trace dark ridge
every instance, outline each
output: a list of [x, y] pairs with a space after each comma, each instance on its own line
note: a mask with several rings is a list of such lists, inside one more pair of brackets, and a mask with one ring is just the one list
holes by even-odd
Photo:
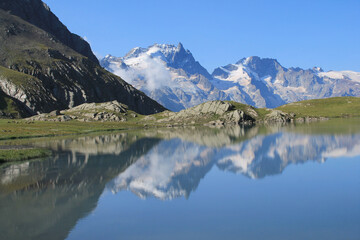
[[71, 48], [77, 52], [87, 57], [92, 61], [98, 64], [100, 63], [92, 51], [89, 44], [83, 39], [79, 36], [70, 32], [64, 24], [53, 14], [48, 6], [40, 0], [1, 0], [0, 4], [0, 8], [3, 9], [11, 14], [15, 15], [53, 35], [60, 41], [67, 46]]

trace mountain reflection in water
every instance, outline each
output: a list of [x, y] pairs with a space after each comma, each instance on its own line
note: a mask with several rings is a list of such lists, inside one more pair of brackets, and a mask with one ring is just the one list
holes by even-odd
[[238, 143], [230, 143], [221, 147], [210, 147], [176, 138], [162, 141], [151, 149], [147, 154], [142, 156], [108, 185], [113, 191], [130, 190], [142, 198], [153, 196], [162, 199], [171, 199], [182, 196], [188, 197], [192, 191], [196, 190], [197, 186], [214, 165], [223, 170], [241, 174], [254, 179], [263, 178], [270, 175], [280, 174], [290, 164], [296, 164], [311, 161], [324, 162], [327, 157], [349, 156], [360, 156], [360, 135], [306, 135], [284, 132], [278, 132], [267, 135], [258, 135]]
[[103, 136], [87, 136], [74, 139], [39, 141], [34, 145], [52, 148], [55, 153], [53, 157], [40, 161], [32, 161], [0, 168], [0, 239], [64, 239], [79, 220], [96, 208], [99, 198], [106, 188], [114, 192], [129, 190], [141, 198], [153, 197], [164, 200], [168, 200], [180, 197], [189, 198], [191, 192], [196, 190], [201, 181], [214, 166], [221, 170], [238, 174], [254, 179], [259, 179], [282, 173], [289, 164], [297, 164], [309, 161], [325, 162], [328, 157], [360, 156], [360, 132], [355, 130], [340, 132], [308, 133], [300, 130], [308, 127], [277, 126], [244, 128], [237, 126], [223, 129], [195, 128], [154, 130], [137, 133], [110, 134]]

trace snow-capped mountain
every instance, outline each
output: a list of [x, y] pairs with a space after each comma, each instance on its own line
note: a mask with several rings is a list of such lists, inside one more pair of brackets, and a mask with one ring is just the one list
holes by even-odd
[[123, 57], [116, 57], [108, 55], [101, 60], [101, 65], [110, 71], [118, 75], [138, 89], [144, 92], [149, 96], [171, 110], [176, 111], [194, 106], [201, 103], [212, 100], [232, 100], [260, 107], [274, 108], [287, 103], [309, 99], [343, 96], [360, 96], [360, 73], [349, 71], [333, 71], [325, 72], [319, 67], [305, 70], [300, 68], [285, 68], [275, 59], [255, 57], [244, 58], [236, 63], [217, 68], [211, 74], [195, 60], [190, 51], [185, 49], [180, 42], [178, 46], [163, 44], [155, 44], [147, 48], [136, 47]]
[[227, 95], [215, 88], [210, 82], [211, 76], [206, 69], [195, 60], [190, 51], [184, 49], [183, 45], [179, 42], [178, 46], [163, 44], [155, 44], [147, 48], [135, 48], [123, 57], [119, 58], [109, 55], [101, 60], [101, 65], [108, 70], [118, 75], [138, 89], [142, 91], [169, 109], [175, 111], [190, 107], [207, 101], [220, 99], [225, 100]]
[[231, 99], [258, 107], [267, 107], [272, 108], [277, 107], [283, 104], [303, 100], [342, 96], [360, 96], [360, 73], [348, 71], [334, 71], [324, 72], [321, 68], [317, 67], [305, 70], [300, 68], [286, 68], [280, 65], [278, 61], [274, 59], [254, 57], [249, 57], [240, 60], [235, 64], [231, 64], [215, 69], [212, 75], [213, 79], [211, 81], [218, 89], [226, 93]]

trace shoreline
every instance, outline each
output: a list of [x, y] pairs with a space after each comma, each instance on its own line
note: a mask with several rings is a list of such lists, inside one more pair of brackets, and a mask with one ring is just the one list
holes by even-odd
[[[57, 138], [61, 139], [66, 138], [74, 138], [84, 136], [98, 135], [116, 133], [121, 133], [134, 131], [137, 132], [165, 129], [171, 131], [184, 128], [197, 128], [214, 129], [219, 130], [235, 126], [234, 124], [216, 125], [206, 125], [202, 124], [192, 125], [175, 125], [169, 126], [164, 124], [160, 125], [132, 125], [130, 126], [123, 122], [114, 123], [94, 122], [81, 123], [82, 129], [76, 128], [80, 125], [76, 120], [67, 122], [56, 123], [35, 121], [32, 125], [25, 122], [27, 120], [21, 120], [10, 122], [6, 120], [0, 120], [0, 129], [8, 129], [4, 133], [9, 136], [3, 136], [0, 140], [0, 165], [11, 162], [24, 161], [36, 158], [47, 157], [51, 155], [51, 150], [31, 146], [30, 140], [41, 139], [46, 140], [47, 138], [52, 139]], [[348, 119], [352, 119], [357, 122], [358, 117], [353, 118], [334, 118], [326, 119], [316, 118], [311, 118], [311, 121], [296, 121], [284, 123], [280, 122], [257, 122], [251, 125], [238, 124], [238, 126], [251, 127], [270, 127], [272, 126], [293, 128], [291, 126], [304, 126], [304, 129], [311, 128], [311, 124], [319, 123], [326, 127], [326, 122], [340, 121]]]

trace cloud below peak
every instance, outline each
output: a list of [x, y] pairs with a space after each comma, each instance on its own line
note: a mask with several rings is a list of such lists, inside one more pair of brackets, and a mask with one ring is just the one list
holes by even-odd
[[141, 82], [142, 88], [146, 90], [151, 91], [167, 86], [169, 87], [173, 86], [171, 75], [169, 71], [162, 60], [156, 57], [154, 58], [144, 53], [141, 57], [141, 61], [134, 63], [129, 63], [125, 61], [128, 67], [124, 68], [119, 67], [118, 64], [110, 64], [109, 68], [112, 69], [113, 73], [123, 78], [124, 80], [133, 85], [136, 85]]

